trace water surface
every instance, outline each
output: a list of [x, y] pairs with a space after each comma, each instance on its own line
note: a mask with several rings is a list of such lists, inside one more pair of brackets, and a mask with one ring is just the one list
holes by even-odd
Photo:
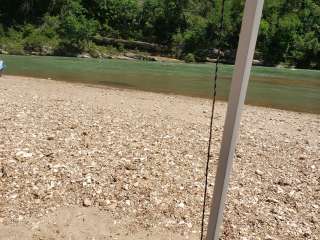
[[[57, 57], [19, 56], [6, 56], [2, 55], [1, 58], [5, 60], [7, 66], [6, 73], [12, 75], [19, 75], [44, 78], [73, 82], [79, 82], [91, 84], [97, 84], [151, 91], [209, 98], [212, 94], [213, 64], [189, 64], [167, 63], [132, 61], [92, 59], [84, 59]], [[296, 70], [260, 67], [253, 67], [251, 78], [249, 84], [246, 102], [248, 104], [303, 112], [320, 113], [320, 71], [306, 70]], [[222, 100], [227, 100], [233, 68], [231, 65], [220, 65], [218, 83], [218, 98]]]

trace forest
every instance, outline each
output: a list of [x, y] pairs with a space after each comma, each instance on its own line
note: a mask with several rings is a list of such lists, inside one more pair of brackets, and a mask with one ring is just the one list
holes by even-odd
[[[203, 62], [216, 57], [217, 48], [221, 47], [223, 54], [223, 61], [229, 63], [234, 61], [238, 40], [244, 5], [244, 0], [225, 0], [224, 19], [223, 29], [220, 44], [218, 40], [220, 14], [222, 6], [222, 0], [1, 0], [0, 9], [0, 51], [5, 54], [23, 55], [28, 54], [67, 56], [76, 56], [81, 53], [87, 53], [94, 57], [100, 57], [104, 54], [114, 54], [123, 52], [128, 50], [177, 58], [190, 62]], [[320, 0], [265, 0], [264, 8], [255, 57], [258, 62], [266, 66], [275, 66], [279, 65], [290, 67], [320, 69]]]

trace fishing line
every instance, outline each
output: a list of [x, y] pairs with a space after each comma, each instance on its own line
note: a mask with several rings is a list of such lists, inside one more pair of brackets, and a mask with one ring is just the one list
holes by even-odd
[[210, 156], [212, 142], [213, 124], [214, 115], [217, 91], [217, 86], [218, 72], [221, 55], [221, 45], [223, 29], [224, 18], [225, 0], [222, 0], [222, 3], [219, 27], [218, 42], [218, 54], [215, 65], [214, 82], [212, 104], [210, 122], [209, 136], [207, 153], [207, 157], [205, 175], [205, 186], [203, 198], [202, 218], [201, 225], [201, 233], [200, 240], [203, 240], [204, 234], [204, 224], [206, 205], [207, 193], [208, 185], [209, 163], [210, 163], [211, 155]]

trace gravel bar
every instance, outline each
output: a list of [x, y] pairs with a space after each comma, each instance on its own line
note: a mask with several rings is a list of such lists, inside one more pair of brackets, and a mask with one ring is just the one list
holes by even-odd
[[[30, 226], [37, 221], [63, 208], [75, 207], [98, 209], [99, 213], [112, 216], [115, 220], [124, 224], [127, 231], [131, 233], [161, 229], [166, 232], [177, 233], [185, 239], [198, 239], [200, 224], [210, 109], [210, 101], [205, 99], [96, 86], [22, 77], [4, 76], [0, 79], [0, 222], [3, 227], [24, 224]], [[226, 207], [222, 239], [250, 240], [255, 239], [273, 240], [280, 239], [320, 239], [320, 115], [307, 114], [245, 105], [241, 126], [241, 132], [232, 174]], [[215, 172], [226, 110], [226, 103], [218, 101], [214, 121], [212, 160], [210, 165], [209, 184], [209, 204], [213, 190]]]

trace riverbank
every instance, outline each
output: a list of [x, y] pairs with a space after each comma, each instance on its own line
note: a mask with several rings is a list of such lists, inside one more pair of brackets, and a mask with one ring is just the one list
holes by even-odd
[[[0, 207], [0, 239], [4, 239], [9, 233], [22, 231], [22, 239], [50, 239], [67, 239], [71, 236], [81, 239], [93, 238], [100, 239], [111, 239], [110, 232], [123, 240], [138, 233], [154, 232], [158, 233], [165, 232], [169, 234], [166, 239], [178, 239], [172, 235], [177, 234], [183, 239], [195, 239], [199, 231], [209, 119], [210, 100], [172, 95], [167, 95], [106, 87], [97, 87], [31, 78], [5, 76], [0, 79], [0, 109], [1, 113], [0, 130]], [[319, 176], [320, 163], [319, 156], [319, 115], [292, 112], [246, 105], [242, 120], [240, 141], [237, 150], [225, 215], [223, 239], [319, 239], [320, 234], [319, 221], [320, 201]], [[210, 175], [210, 197], [212, 192], [216, 164], [226, 108], [226, 103], [218, 102], [215, 116], [213, 157]], [[104, 224], [94, 224], [105, 218], [106, 225], [116, 227], [120, 232], [108, 229]]]
[[[135, 60], [142, 61], [159, 62], [176, 63], [181, 63], [185, 62], [185, 61], [171, 57], [167, 57], [158, 55], [152, 55], [145, 52], [134, 52], [124, 51], [126, 52], [106, 53], [94, 52], [90, 54], [90, 53], [86, 52], [80, 53], [73, 56], [71, 57], [77, 58], [83, 58], [88, 59], [92, 58], [101, 59], [127, 60], [131, 61]], [[21, 56], [33, 56], [54, 57], [64, 57], [62, 56], [54, 56], [52, 53], [48, 54], [43, 54], [39, 52], [29, 52], [31, 53], [21, 54]], [[0, 54], [6, 56], [14, 55], [15, 54], [10, 54], [4, 50], [0, 48]], [[208, 62], [215, 62], [211, 59], [208, 59]], [[69, 57], [71, 56], [63, 56], [65, 57]]]

